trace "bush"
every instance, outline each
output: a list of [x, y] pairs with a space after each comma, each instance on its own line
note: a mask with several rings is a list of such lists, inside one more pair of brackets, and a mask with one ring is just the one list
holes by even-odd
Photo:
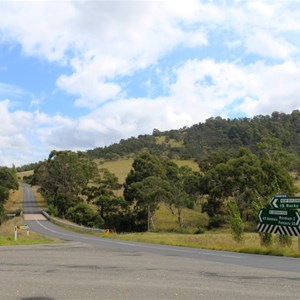
[[215, 228], [219, 228], [226, 223], [224, 217], [219, 215], [215, 215], [217, 216], [213, 216], [209, 218], [209, 222], [208, 227], [210, 229]]
[[230, 212], [230, 225], [233, 238], [237, 241], [242, 241], [243, 237], [244, 229], [244, 225], [242, 220], [240, 216], [240, 213], [238, 209], [237, 205], [235, 201], [233, 201], [228, 203], [228, 207]]
[[267, 247], [271, 246], [273, 240], [272, 238], [272, 234], [270, 233], [259, 233], [261, 246]]
[[78, 224], [85, 226], [92, 227], [96, 227], [98, 228], [102, 226], [104, 222], [100, 215], [91, 208], [87, 203], [82, 202], [73, 207], [68, 210], [68, 216], [70, 220]]
[[291, 236], [283, 235], [279, 235], [278, 238], [279, 245], [283, 247], [287, 247], [290, 248], [292, 245], [292, 238]]
[[205, 232], [205, 228], [201, 226], [200, 225], [194, 233], [195, 234], [204, 234]]

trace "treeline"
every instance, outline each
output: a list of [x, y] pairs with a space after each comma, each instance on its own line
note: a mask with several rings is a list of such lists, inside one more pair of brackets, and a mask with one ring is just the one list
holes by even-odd
[[9, 196], [11, 190], [17, 190], [18, 186], [17, 173], [15, 168], [1, 167], [0, 168], [0, 224], [2, 223], [5, 218], [4, 205], [6, 200], [8, 200]]

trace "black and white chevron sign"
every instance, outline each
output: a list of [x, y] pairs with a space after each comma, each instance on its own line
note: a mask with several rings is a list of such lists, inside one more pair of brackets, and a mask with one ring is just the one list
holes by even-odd
[[277, 234], [293, 236], [300, 236], [300, 228], [296, 227], [290, 227], [284, 226], [274, 225], [259, 223], [257, 227], [257, 231], [260, 232], [277, 233]]

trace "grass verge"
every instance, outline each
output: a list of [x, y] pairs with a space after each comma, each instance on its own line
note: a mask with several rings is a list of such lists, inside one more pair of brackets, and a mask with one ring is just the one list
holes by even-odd
[[61, 242], [60, 240], [47, 237], [34, 232], [30, 231], [29, 236], [28, 238], [26, 230], [19, 230], [18, 233], [18, 238], [15, 242], [14, 235], [14, 230], [15, 226], [22, 225], [25, 223], [21, 217], [16, 217], [14, 218], [9, 220], [0, 225], [0, 246], [7, 245], [22, 245], [39, 244], [43, 244], [56, 243]]
[[115, 239], [131, 241], [144, 242], [164, 245], [168, 245], [188, 247], [236, 252], [245, 253], [259, 254], [281, 256], [300, 257], [300, 253], [298, 250], [298, 242], [296, 237], [293, 237], [293, 242], [291, 248], [284, 247], [280, 247], [275, 241], [272, 247], [266, 248], [261, 246], [258, 235], [257, 233], [246, 233], [243, 242], [236, 242], [232, 237], [230, 233], [224, 232], [216, 232], [206, 233], [199, 235], [186, 234], [168, 233], [142, 233], [110, 234], [109, 237]]

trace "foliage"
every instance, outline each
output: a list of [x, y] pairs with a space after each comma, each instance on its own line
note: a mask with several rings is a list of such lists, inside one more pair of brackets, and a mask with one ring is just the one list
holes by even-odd
[[292, 245], [292, 237], [287, 235], [279, 235], [278, 238], [279, 245], [282, 247], [286, 247], [290, 248]]
[[49, 156], [48, 160], [41, 164], [38, 169], [35, 170], [34, 175], [46, 198], [48, 205], [51, 205], [57, 209], [59, 216], [66, 216], [67, 212], [70, 207], [73, 207], [82, 201], [80, 197], [90, 180], [96, 177], [97, 173], [97, 165], [94, 163], [83, 154], [69, 151], [52, 151]]
[[230, 214], [229, 220], [232, 233], [234, 240], [239, 241], [243, 240], [244, 226], [242, 219], [241, 219], [239, 210], [237, 205], [235, 201], [230, 201], [228, 204], [228, 206]]
[[270, 247], [272, 244], [273, 240], [272, 233], [264, 232], [260, 233], [259, 232], [260, 242], [261, 246], [266, 247]]
[[[252, 118], [226, 119], [219, 117], [207, 119], [205, 122], [196, 124], [190, 127], [185, 127], [179, 130], [161, 131], [154, 129], [152, 135], [141, 135], [136, 138], [132, 137], [126, 140], [122, 140], [118, 143], [102, 148], [97, 148], [87, 151], [87, 154], [95, 158], [113, 159], [116, 157], [127, 157], [140, 152], [146, 150], [150, 153], [170, 158], [189, 159], [195, 159], [199, 163], [201, 170], [206, 171], [220, 163], [227, 161], [229, 157], [236, 155], [237, 151], [240, 147], [245, 147], [257, 154], [257, 143], [264, 138], [276, 138], [282, 141], [282, 147], [289, 153], [293, 153], [298, 156], [300, 155], [300, 113], [297, 109], [290, 114], [273, 112], [271, 116], [267, 115], [265, 116], [259, 115]], [[297, 169], [297, 163], [293, 162], [293, 168]], [[175, 145], [172, 141], [176, 141]]]
[[261, 199], [270, 199], [274, 194], [281, 193], [286, 193], [292, 196], [295, 191], [293, 179], [286, 168], [286, 163], [284, 157], [287, 157], [286, 152], [278, 145], [277, 152], [273, 151], [271, 156], [269, 150], [272, 146], [273, 139], [261, 141], [259, 155], [254, 154], [252, 151], [244, 147], [240, 148], [236, 156], [223, 163], [217, 165], [205, 173], [203, 179], [203, 186], [207, 187], [204, 191], [208, 196], [208, 201], [203, 207], [203, 211], [207, 212], [210, 217], [217, 215], [226, 215], [225, 204], [228, 200], [233, 199], [236, 203], [243, 220], [250, 221], [256, 219], [257, 211], [253, 211], [254, 203]]
[[153, 216], [160, 203], [165, 203], [169, 208], [173, 214], [177, 216], [179, 227], [183, 227], [182, 214], [182, 209], [186, 207], [192, 208], [195, 200], [194, 196], [198, 193], [199, 185], [199, 178], [200, 174], [187, 167], [180, 167], [175, 163], [167, 159], [162, 159], [154, 155], [147, 152], [142, 152], [133, 160], [133, 169], [129, 172], [124, 185], [124, 199], [133, 205], [136, 225], [142, 231], [149, 229], [150, 225], [154, 228]]
[[80, 203], [79, 203], [74, 207], [68, 208], [68, 215], [69, 219], [78, 224], [85, 226], [92, 227], [96, 227], [98, 228], [102, 226], [104, 222], [100, 215], [91, 208], [91, 206], [83, 202]]
[[0, 225], [4, 220], [4, 204], [5, 202], [9, 197], [10, 190], [18, 190], [18, 183], [16, 171], [14, 167], [12, 168], [4, 167], [0, 167]]

